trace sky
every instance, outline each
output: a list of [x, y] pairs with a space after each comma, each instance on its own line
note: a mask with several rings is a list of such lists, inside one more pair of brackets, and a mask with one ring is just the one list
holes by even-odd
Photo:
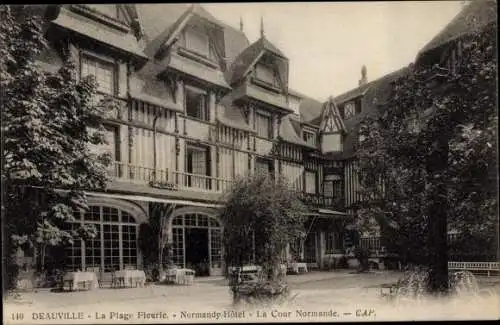
[[251, 43], [260, 37], [261, 16], [263, 19], [265, 36], [287, 56], [290, 61], [289, 88], [322, 101], [331, 96], [337, 96], [357, 86], [361, 75], [361, 67], [366, 64], [368, 81], [374, 80], [413, 62], [419, 50], [425, 46], [459, 12], [463, 5], [463, 1], [424, 1], [370, 2], [353, 1], [349, 2], [240, 3], [220, 4], [203, 4], [203, 6], [219, 20], [239, 29], [241, 16], [243, 23], [243, 30]]

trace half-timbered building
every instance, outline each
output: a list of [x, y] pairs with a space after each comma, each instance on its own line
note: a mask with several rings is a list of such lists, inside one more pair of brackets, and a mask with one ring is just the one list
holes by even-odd
[[109, 151], [115, 160], [109, 171], [113, 178], [105, 192], [88, 191], [90, 210], [77, 216], [76, 224], [91, 223], [96, 225], [99, 234], [93, 240], [77, 241], [66, 249], [65, 260], [61, 262], [68, 269], [98, 268], [103, 272], [131, 267], [142, 267], [144, 263], [140, 246], [141, 224], [147, 224], [155, 213], [168, 213], [165, 227], [173, 261], [176, 265], [195, 268], [213, 276], [223, 271], [221, 234], [224, 226], [218, 218], [222, 195], [237, 177], [259, 172], [285, 176], [309, 208], [307, 225], [308, 235], [295, 258], [304, 260], [312, 267], [321, 267], [326, 256], [342, 251], [342, 226], [349, 217], [343, 209], [344, 185], [343, 163], [324, 154], [341, 154], [346, 129], [333, 100], [321, 103], [289, 88], [289, 65], [293, 62], [266, 37], [263, 25], [259, 40], [250, 43], [243, 32], [216, 19], [200, 5], [170, 4], [144, 5], [78, 5], [47, 6], [45, 14], [47, 24], [46, 35], [51, 47], [39, 60], [42, 68], [56, 71], [68, 57], [77, 62], [79, 79], [93, 74], [97, 81], [99, 94], [111, 96], [120, 102], [120, 107], [106, 116], [107, 144], [94, 149]]

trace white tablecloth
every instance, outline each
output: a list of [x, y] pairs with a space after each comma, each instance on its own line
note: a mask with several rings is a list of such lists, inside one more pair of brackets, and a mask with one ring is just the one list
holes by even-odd
[[140, 270], [123, 270], [119, 271], [116, 271], [114, 275], [116, 279], [120, 280], [123, 285], [128, 286], [144, 286], [146, 280], [146, 276], [144, 271]]
[[303, 273], [301, 272], [307, 273], [308, 271], [307, 267], [307, 263], [302, 263], [296, 262], [294, 263], [289, 263], [288, 265], [288, 269], [292, 271], [294, 273]]
[[99, 285], [97, 275], [93, 272], [68, 272], [63, 276], [64, 286], [68, 282], [70, 282], [70, 290], [76, 290], [79, 288], [79, 284], [83, 284], [84, 287], [91, 290], [99, 288]]
[[188, 269], [183, 269], [178, 268], [174, 269], [171, 269], [167, 270], [166, 275], [167, 279], [169, 282], [173, 282], [175, 284], [191, 284], [194, 282], [195, 272], [194, 270]]

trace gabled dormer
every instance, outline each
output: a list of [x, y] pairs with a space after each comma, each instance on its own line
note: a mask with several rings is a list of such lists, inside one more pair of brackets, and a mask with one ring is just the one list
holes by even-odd
[[239, 100], [256, 102], [267, 110], [281, 114], [294, 113], [289, 104], [288, 81], [289, 65], [289, 61], [285, 55], [265, 37], [262, 29], [261, 31], [261, 37], [242, 52], [238, 56], [231, 66], [228, 73], [228, 77], [230, 84], [234, 89], [234, 99], [239, 102]]
[[50, 21], [49, 27], [46, 33], [48, 39], [63, 57], [71, 55], [70, 44], [75, 44], [80, 50], [84, 49], [97, 54], [106, 55], [122, 62], [129, 62], [139, 67], [146, 63], [147, 58], [141, 47], [141, 40], [142, 36], [140, 24], [134, 5], [125, 4], [105, 5], [70, 4], [72, 5], [63, 5], [55, 10], [51, 8], [50, 13], [47, 17]]
[[192, 5], [176, 22], [169, 30], [170, 34], [167, 34], [157, 52], [154, 54], [155, 58], [160, 60], [164, 58], [169, 50], [177, 50], [178, 53], [187, 55], [192, 59], [211, 66], [215, 65], [218, 69], [225, 70], [224, 62], [225, 50], [224, 34], [222, 25], [208, 12], [198, 5]]
[[343, 151], [343, 138], [346, 132], [346, 129], [339, 111], [337, 107], [333, 98], [330, 98], [324, 105], [321, 116], [320, 128], [321, 138], [320, 137], [321, 145], [321, 149], [322, 153], [339, 152]]
[[215, 88], [219, 90], [231, 90], [224, 77], [225, 65], [225, 50], [224, 29], [223, 25], [199, 5], [192, 5], [169, 26], [146, 46], [146, 52], [166, 68], [162, 73], [170, 76], [180, 76], [184, 79], [203, 88]]

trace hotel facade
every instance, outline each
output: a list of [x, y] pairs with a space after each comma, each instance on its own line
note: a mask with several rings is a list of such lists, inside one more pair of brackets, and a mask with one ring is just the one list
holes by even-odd
[[[112, 180], [105, 191], [88, 191], [90, 210], [78, 215], [73, 227], [88, 223], [95, 224], [99, 234], [92, 240], [79, 240], [65, 248], [64, 260], [58, 266], [68, 269], [98, 268], [103, 272], [131, 267], [143, 268], [144, 260], [141, 245], [141, 225], [147, 225], [153, 213], [168, 213], [165, 226], [174, 264], [198, 269], [203, 262], [207, 266], [200, 275], [217, 275], [223, 273], [222, 233], [224, 226], [217, 216], [223, 203], [223, 194], [237, 177], [260, 172], [284, 176], [308, 206], [307, 237], [300, 247], [300, 258], [311, 267], [323, 268], [332, 256], [344, 253], [349, 243], [345, 225], [351, 220], [358, 200], [355, 151], [360, 141], [356, 126], [370, 105], [383, 102], [391, 83], [405, 68], [371, 83], [366, 80], [366, 68], [362, 69], [359, 87], [324, 104], [289, 88], [289, 59], [266, 36], [262, 25], [259, 40], [250, 43], [242, 30], [219, 21], [200, 5], [174, 4], [78, 5], [43, 6], [41, 10], [46, 22], [46, 37], [51, 47], [38, 60], [43, 69], [56, 72], [69, 57], [78, 64], [78, 78], [95, 75], [100, 96], [113, 96], [121, 105], [106, 116], [107, 144], [95, 149], [110, 152], [114, 162], [110, 170]], [[361, 239], [363, 245], [379, 249], [381, 244], [376, 237]]]

